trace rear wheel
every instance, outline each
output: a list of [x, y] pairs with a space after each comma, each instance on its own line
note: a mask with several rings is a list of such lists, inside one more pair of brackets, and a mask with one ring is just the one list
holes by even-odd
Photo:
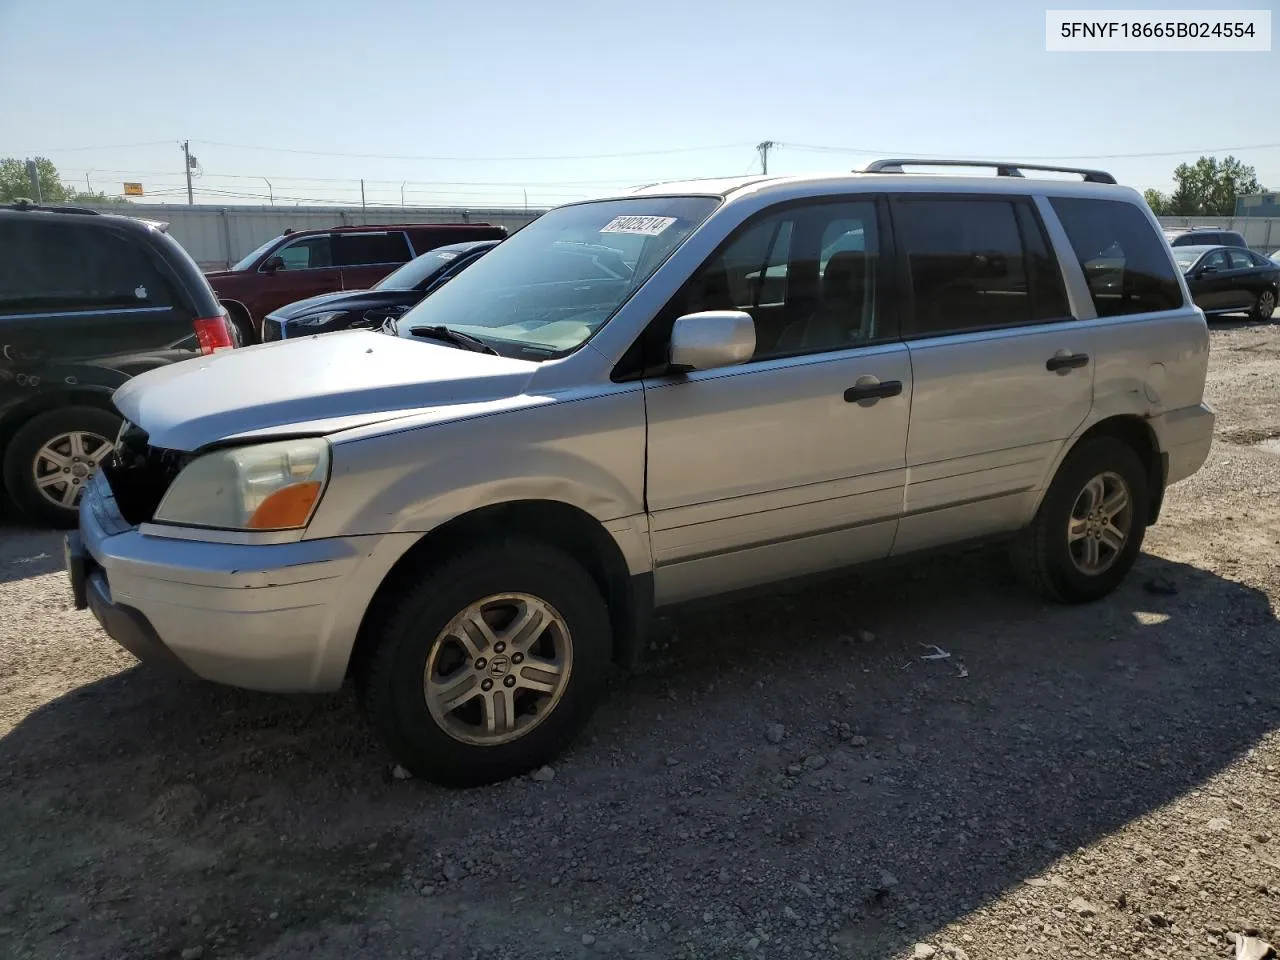
[[1264, 290], [1259, 294], [1251, 315], [1257, 320], [1264, 321], [1271, 319], [1276, 307], [1276, 292], [1272, 290]]
[[231, 304], [223, 304], [228, 313], [237, 347], [251, 345], [260, 342], [257, 331], [247, 313], [241, 307]]
[[122, 421], [118, 416], [94, 407], [70, 406], [52, 410], [35, 416], [18, 430], [10, 441], [4, 457], [4, 479], [10, 498], [31, 521], [58, 527], [74, 527], [77, 521], [77, 505], [92, 472], [112, 449]]
[[607, 610], [596, 584], [579, 564], [555, 548], [525, 541], [478, 546], [418, 578], [402, 580], [408, 590], [375, 628], [375, 647], [356, 677], [365, 710], [399, 762], [418, 777], [453, 787], [488, 783], [524, 773], [551, 760], [585, 724], [601, 693], [611, 659], [611, 632]]
[[1052, 599], [1067, 603], [1081, 603], [1099, 599], [1114, 590], [1129, 572], [1140, 550], [1148, 517], [1149, 492], [1146, 472], [1134, 449], [1114, 437], [1097, 437], [1080, 443], [1062, 463], [1033, 522], [1020, 541], [1020, 569], [1035, 588]]

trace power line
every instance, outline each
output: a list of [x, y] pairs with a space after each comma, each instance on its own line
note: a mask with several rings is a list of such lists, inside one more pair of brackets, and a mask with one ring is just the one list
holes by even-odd
[[520, 156], [435, 156], [350, 153], [230, 143], [215, 141], [192, 141], [200, 144], [233, 148], [304, 155], [366, 159], [377, 159], [431, 161], [482, 162], [522, 162], [552, 160], [577, 160], [614, 159], [631, 157], [665, 155], [737, 148], [749, 144], [737, 143], [691, 147], [594, 154]]
[[168, 145], [171, 141], [165, 140], [126, 144], [115, 144], [95, 146], [66, 147], [53, 149], [47, 148], [36, 150], [14, 151], [18, 153], [44, 156], [48, 153], [58, 153], [99, 150], [124, 149], [163, 145]]
[[[1280, 148], [1280, 143], [1260, 144], [1166, 151], [1157, 151], [1119, 154], [1026, 156], [1018, 153], [1017, 158], [1026, 161], [1060, 161], [1130, 159], [1186, 156], [1194, 154], [1208, 154], [1233, 151], [1272, 149]], [[793, 150], [828, 153], [889, 156], [908, 155], [921, 159], [946, 159], [956, 156], [954, 152], [950, 154], [920, 153], [916, 151], [887, 150], [865, 147], [842, 147], [784, 142], [774, 145]]]

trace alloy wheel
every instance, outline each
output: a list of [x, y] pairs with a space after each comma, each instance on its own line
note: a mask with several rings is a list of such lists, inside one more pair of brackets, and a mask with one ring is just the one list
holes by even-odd
[[88, 431], [72, 431], [55, 436], [38, 449], [32, 465], [34, 485], [44, 499], [56, 506], [66, 509], [75, 507], [93, 471], [113, 448], [113, 442], [105, 437]]
[[1127, 484], [1119, 474], [1108, 471], [1095, 476], [1084, 485], [1073, 506], [1068, 525], [1067, 541], [1072, 563], [1083, 574], [1095, 576], [1105, 572], [1117, 561], [1127, 544], [1132, 526], [1132, 498]]
[[549, 603], [527, 593], [511, 593], [488, 596], [469, 605], [444, 628], [433, 642], [426, 663], [423, 687], [428, 710], [439, 727], [455, 739], [471, 745], [492, 746], [510, 742], [527, 734], [553, 711], [568, 685], [572, 664], [572, 640], [565, 620]]

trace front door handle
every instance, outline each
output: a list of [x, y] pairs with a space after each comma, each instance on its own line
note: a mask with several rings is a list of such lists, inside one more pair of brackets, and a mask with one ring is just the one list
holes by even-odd
[[844, 391], [844, 400], [851, 403], [860, 402], [874, 402], [880, 399], [897, 396], [902, 393], [902, 382], [898, 380], [891, 380], [853, 386]]
[[1066, 372], [1070, 370], [1085, 367], [1089, 362], [1089, 355], [1080, 353], [1074, 354], [1057, 354], [1049, 358], [1045, 365], [1047, 370], [1053, 372]]

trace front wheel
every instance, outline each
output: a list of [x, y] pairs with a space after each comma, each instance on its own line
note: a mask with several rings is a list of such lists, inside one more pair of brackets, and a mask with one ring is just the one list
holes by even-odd
[[1268, 289], [1263, 291], [1259, 294], [1252, 313], [1253, 318], [1260, 321], [1265, 321], [1270, 319], [1275, 311], [1276, 303], [1276, 292]]
[[401, 579], [407, 591], [374, 628], [376, 646], [356, 678], [365, 709], [398, 761], [418, 777], [449, 786], [469, 786], [507, 779], [550, 761], [585, 724], [601, 692], [611, 660], [611, 632], [606, 606], [594, 581], [579, 564], [558, 549], [534, 543], [512, 542], [476, 547], [415, 580]]
[[1020, 569], [1035, 588], [1051, 599], [1067, 603], [1082, 603], [1098, 599], [1116, 589], [1136, 561], [1144, 537], [1149, 507], [1149, 492], [1145, 469], [1132, 447], [1113, 437], [1097, 437], [1080, 443], [1062, 463], [1033, 522], [1020, 541]]

